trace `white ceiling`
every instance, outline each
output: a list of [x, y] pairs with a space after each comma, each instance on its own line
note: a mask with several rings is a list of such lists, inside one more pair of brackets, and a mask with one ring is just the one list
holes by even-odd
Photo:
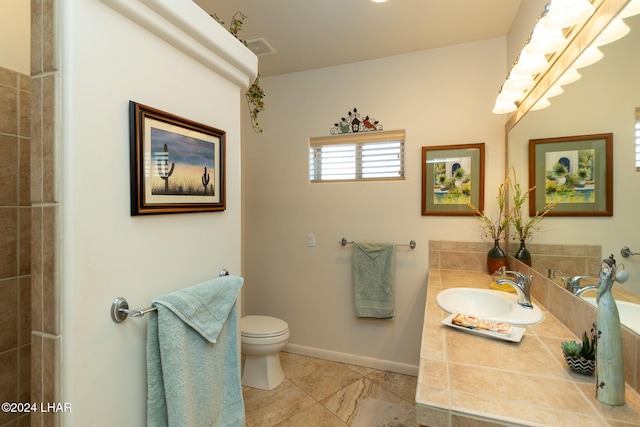
[[369, 0], [193, 0], [209, 14], [216, 14], [228, 28], [234, 14], [240, 10], [246, 17], [242, 30], [238, 35], [243, 40], [263, 38], [276, 50], [276, 54], [259, 56], [259, 71], [262, 76], [270, 76], [402, 54], [504, 36], [508, 33], [521, 0], [389, 0], [385, 3], [375, 3]]

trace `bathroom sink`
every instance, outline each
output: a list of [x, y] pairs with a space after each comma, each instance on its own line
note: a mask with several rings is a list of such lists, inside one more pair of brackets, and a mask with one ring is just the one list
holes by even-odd
[[452, 288], [441, 291], [436, 297], [436, 301], [440, 308], [450, 313], [461, 313], [474, 315], [483, 319], [505, 322], [513, 324], [524, 325], [537, 323], [543, 320], [544, 316], [540, 308], [536, 305], [531, 309], [525, 308], [518, 304], [516, 294], [495, 290], [471, 288]]
[[[631, 302], [623, 301], [615, 301], [618, 309], [621, 324], [626, 326], [630, 329], [639, 334], [640, 334], [640, 305]], [[585, 298], [583, 296], [583, 299], [593, 306], [597, 308], [597, 304], [596, 299], [591, 297]]]

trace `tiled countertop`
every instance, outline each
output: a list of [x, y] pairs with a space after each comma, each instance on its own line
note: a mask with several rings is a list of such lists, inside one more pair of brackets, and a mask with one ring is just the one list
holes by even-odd
[[440, 290], [450, 287], [472, 287], [487, 288], [492, 279], [486, 273], [451, 270], [431, 269], [429, 275], [416, 400], [416, 419], [422, 425], [430, 427], [468, 425], [471, 419], [476, 420], [473, 425], [594, 426], [640, 426], [640, 396], [630, 386], [626, 387], [626, 404], [618, 407], [604, 405], [595, 399], [595, 376], [583, 376], [570, 371], [563, 358], [560, 343], [566, 339], [576, 339], [575, 335], [546, 310], [543, 322], [526, 327], [525, 335], [519, 343], [490, 339], [474, 335], [445, 326], [440, 323], [449, 314], [438, 308], [436, 296]]

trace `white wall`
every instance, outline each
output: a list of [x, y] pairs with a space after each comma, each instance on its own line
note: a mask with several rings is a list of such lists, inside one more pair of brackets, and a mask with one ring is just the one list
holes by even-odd
[[625, 38], [600, 48], [605, 55], [603, 60], [591, 66], [579, 70], [583, 77], [578, 81], [564, 87], [565, 93], [550, 99], [552, 105], [546, 109], [529, 113], [509, 134], [509, 160], [520, 172], [521, 182], [526, 182], [528, 166], [528, 139], [606, 133], [613, 132], [613, 196], [614, 200], [613, 217], [558, 217], [545, 219], [542, 224], [544, 231], [536, 234], [534, 243], [579, 244], [602, 244], [603, 256], [614, 254], [618, 262], [623, 261], [631, 276], [630, 282], [622, 287], [640, 294], [640, 262], [637, 257], [625, 260], [620, 255], [620, 249], [626, 245], [636, 252], [640, 250], [640, 230], [637, 226], [637, 213], [640, 209], [640, 198], [636, 189], [640, 187], [640, 175], [635, 169], [635, 142], [634, 137], [635, 109], [640, 106], [640, 86], [637, 78], [640, 67], [640, 58], [637, 53], [640, 42], [640, 15], [625, 20], [633, 29]]
[[[63, 425], [142, 426], [146, 421], [146, 319], [130, 319], [121, 324], [112, 323], [109, 312], [112, 301], [119, 296], [127, 298], [132, 308], [147, 308], [154, 297], [210, 279], [224, 266], [233, 274], [241, 274], [240, 125], [240, 88], [112, 9], [106, 3], [144, 9], [144, 16], [174, 32], [175, 28], [137, 2], [75, 0], [65, 2], [60, 11], [62, 26], [62, 125], [60, 132], [63, 146], [59, 154], [62, 211], [60, 225], [62, 304], [62, 399], [72, 404], [72, 412], [64, 415]], [[226, 176], [226, 211], [220, 212], [131, 217], [129, 209], [129, 99], [227, 131]], [[192, 2], [173, 6], [181, 8], [179, 15], [194, 25], [205, 22], [199, 29], [232, 52], [249, 53], [247, 69], [256, 68], [255, 57]], [[178, 38], [189, 46], [193, 41], [185, 34]], [[207, 57], [224, 64], [212, 51]], [[253, 77], [240, 76], [249, 83]], [[144, 3], [170, 3], [162, 0]]]
[[[494, 39], [479, 42], [343, 66], [264, 78], [266, 109], [259, 120], [266, 132], [259, 136], [245, 126], [243, 177], [245, 189], [245, 308], [247, 314], [264, 314], [277, 316], [290, 323], [292, 351], [319, 353], [339, 359], [348, 359], [401, 371], [410, 371], [417, 366], [425, 298], [429, 239], [479, 241], [481, 237], [474, 218], [466, 217], [421, 217], [421, 146], [475, 143], [486, 143], [486, 201], [491, 204], [504, 173], [504, 117], [491, 114], [495, 97], [504, 77], [505, 39]], [[354, 107], [378, 120], [386, 130], [406, 129], [406, 180], [399, 182], [309, 183], [308, 137], [327, 136], [332, 125]], [[354, 316], [351, 274], [351, 246], [342, 247], [337, 243], [343, 236], [350, 240], [379, 241], [406, 243], [413, 239], [418, 243], [415, 250], [399, 247], [396, 251], [396, 318], [392, 321], [358, 319]], [[316, 247], [306, 247], [307, 233], [316, 234]]]
[[0, 36], [0, 66], [28, 75], [30, 75], [30, 1], [22, 0], [0, 0]]

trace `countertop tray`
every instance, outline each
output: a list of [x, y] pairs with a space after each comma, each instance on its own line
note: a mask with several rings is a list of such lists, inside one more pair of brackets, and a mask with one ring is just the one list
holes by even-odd
[[510, 335], [502, 334], [486, 330], [469, 328], [460, 326], [452, 323], [452, 319], [456, 316], [452, 314], [441, 321], [442, 324], [467, 332], [471, 334], [482, 336], [495, 339], [514, 342], [520, 342], [525, 332], [526, 328], [524, 328], [513, 326], [513, 329]]

